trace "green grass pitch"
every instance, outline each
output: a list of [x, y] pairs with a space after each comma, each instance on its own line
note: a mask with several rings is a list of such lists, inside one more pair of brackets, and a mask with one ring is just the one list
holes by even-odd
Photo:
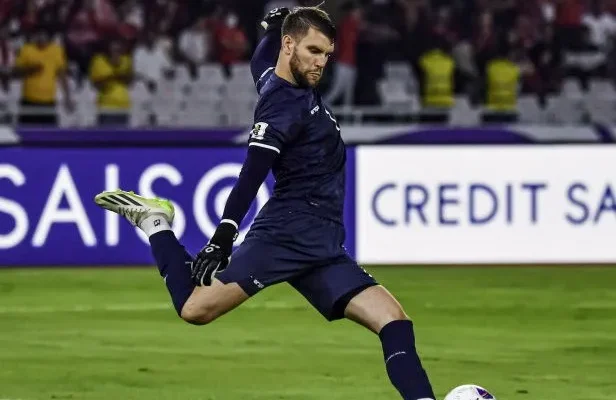
[[[183, 323], [172, 310], [165, 287], [155, 268], [118, 268], [110, 269], [60, 269], [0, 270], [0, 399], [153, 400], [220, 400], [271, 399], [383, 400], [399, 398], [387, 379], [378, 337], [346, 320], [328, 324], [295, 292], [284, 284], [268, 289], [209, 326], [197, 327]], [[440, 400], [452, 386], [473, 382], [487, 387], [501, 400], [603, 400], [616, 398], [616, 268], [568, 267], [527, 268], [375, 267], [367, 269], [396, 295], [415, 322], [418, 347]]]

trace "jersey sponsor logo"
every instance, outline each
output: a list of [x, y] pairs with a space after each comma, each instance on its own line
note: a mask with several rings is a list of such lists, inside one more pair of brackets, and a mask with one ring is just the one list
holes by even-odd
[[264, 122], [259, 122], [254, 125], [250, 136], [252, 139], [259, 140], [263, 140], [264, 138], [265, 133], [266, 129], [268, 126], [268, 124]]

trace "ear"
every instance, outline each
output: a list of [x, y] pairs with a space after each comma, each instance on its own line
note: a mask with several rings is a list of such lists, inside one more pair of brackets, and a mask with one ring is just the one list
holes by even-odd
[[293, 52], [295, 45], [295, 40], [289, 35], [284, 35], [282, 39], [282, 44], [281, 48], [284, 54], [290, 56]]

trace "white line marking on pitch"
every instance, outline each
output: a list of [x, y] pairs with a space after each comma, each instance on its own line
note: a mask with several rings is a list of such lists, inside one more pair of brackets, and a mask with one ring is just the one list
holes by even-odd
[[[120, 312], [147, 311], [169, 310], [173, 307], [168, 303], [138, 303], [136, 304], [80, 305], [63, 307], [47, 306], [0, 306], [0, 314], [25, 314], [48, 313], [71, 313], [103, 311]], [[291, 304], [279, 301], [268, 301], [264, 302], [245, 303], [241, 308], [254, 309], [285, 309], [304, 308], [299, 304]], [[19, 400], [17, 399], [4, 399], [0, 398], [0, 400]]]

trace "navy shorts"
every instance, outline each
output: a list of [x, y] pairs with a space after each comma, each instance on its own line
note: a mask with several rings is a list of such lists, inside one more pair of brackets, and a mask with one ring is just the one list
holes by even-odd
[[287, 282], [299, 292], [327, 319], [331, 321], [342, 318], [345, 307], [353, 296], [366, 288], [378, 284], [375, 280], [349, 256], [343, 246], [344, 238], [344, 227], [339, 223], [312, 215], [301, 213], [289, 213], [283, 217], [271, 218], [258, 218], [253, 224], [244, 241], [232, 255], [228, 267], [215, 277], [224, 284], [236, 282], [250, 297], [264, 288], [282, 282]]

